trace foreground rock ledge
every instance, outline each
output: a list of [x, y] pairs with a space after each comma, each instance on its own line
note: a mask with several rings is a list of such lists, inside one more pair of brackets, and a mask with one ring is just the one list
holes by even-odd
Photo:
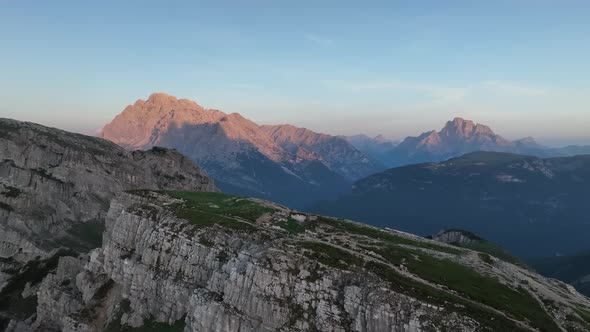
[[[400, 233], [381, 230], [355, 223], [298, 213], [278, 205], [219, 194], [162, 193], [144, 191], [119, 194], [111, 203], [102, 248], [92, 251], [87, 258], [62, 257], [56, 270], [44, 280], [38, 292], [39, 306], [31, 329], [41, 331], [123, 331], [128, 327], [168, 325], [179, 331], [498, 331], [586, 331], [584, 316], [590, 306], [590, 302], [569, 287], [508, 263], [467, 250], [441, 244]], [[488, 275], [498, 294], [522, 294], [506, 307], [490, 298], [481, 298], [481, 303], [472, 300], [478, 294], [468, 289], [452, 289], [458, 286], [449, 279], [447, 286], [427, 271], [437, 264], [444, 264], [450, 270], [463, 267], [473, 275], [474, 283]], [[526, 308], [517, 307], [522, 299], [528, 299]]]

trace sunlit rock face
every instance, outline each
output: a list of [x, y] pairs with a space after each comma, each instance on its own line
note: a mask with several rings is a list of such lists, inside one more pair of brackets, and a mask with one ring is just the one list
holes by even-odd
[[154, 146], [175, 148], [199, 164], [216, 180], [223, 191], [268, 199], [301, 208], [308, 207], [313, 201], [332, 197], [349, 187], [350, 182], [378, 171], [382, 168], [372, 159], [341, 138], [287, 125], [279, 126], [260, 126], [236, 113], [227, 114], [217, 110], [206, 109], [192, 101], [159, 93], [151, 95], [147, 100], [140, 100], [129, 106], [101, 130], [101, 136], [129, 149], [148, 149]]

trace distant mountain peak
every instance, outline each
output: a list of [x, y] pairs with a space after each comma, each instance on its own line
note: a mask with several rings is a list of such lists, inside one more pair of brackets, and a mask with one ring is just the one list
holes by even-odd
[[[349, 143], [340, 138], [289, 125], [273, 126], [260, 126], [237, 113], [228, 114], [214, 109], [206, 109], [189, 99], [180, 99], [165, 93], [154, 93], [145, 100], [139, 100], [126, 108], [101, 130], [101, 136], [129, 149], [146, 149], [156, 146], [175, 148], [204, 167], [207, 172], [234, 193], [254, 195], [299, 204], [312, 199], [312, 195], [328, 195], [347, 187], [349, 182], [379, 171], [381, 167]], [[284, 189], [288, 182], [293, 187], [293, 195]]]
[[497, 135], [492, 131], [490, 127], [482, 124], [477, 124], [471, 120], [467, 120], [459, 117], [455, 117], [452, 121], [448, 121], [440, 133], [441, 136], [445, 136], [450, 138], [459, 139], [468, 139], [477, 135], [482, 136], [488, 136], [493, 137]]
[[360, 135], [348, 136], [340, 136], [344, 139], [354, 146], [354, 147], [371, 157], [378, 162], [385, 166], [389, 165], [392, 161], [390, 157], [394, 148], [399, 142], [387, 138], [382, 135], [378, 135], [372, 138], [364, 134], [358, 134]]
[[150, 116], [160, 115], [161, 116], [168, 113], [201, 113], [207, 111], [213, 113], [218, 111], [205, 109], [205, 108], [193, 101], [188, 99], [179, 99], [175, 96], [159, 92], [151, 94], [146, 100], [139, 99], [133, 104], [128, 105], [119, 116], [138, 116], [137, 113], [141, 114], [146, 113], [154, 114]]
[[441, 137], [439, 133], [435, 131], [431, 131], [429, 132], [423, 133], [422, 135], [418, 137], [419, 139], [419, 145], [436, 145], [441, 143]]
[[388, 143], [392, 142], [392, 140], [387, 138], [381, 134], [379, 134], [373, 138], [374, 141], [380, 143]]
[[474, 121], [460, 117], [456, 117], [452, 120], [447, 122], [447, 124], [451, 124], [459, 127], [462, 126], [474, 126]]
[[515, 143], [523, 145], [538, 146], [540, 146], [539, 145], [533, 137], [529, 136], [528, 137], [522, 138], [515, 141]]
[[424, 133], [417, 137], [408, 137], [392, 152], [398, 162], [392, 166], [432, 161], [439, 161], [458, 156], [467, 153], [477, 151], [495, 151], [528, 154], [542, 148], [530, 137], [514, 141], [510, 141], [495, 133], [489, 126], [456, 116], [453, 120], [447, 121], [443, 128], [438, 132], [433, 130]]
[[[260, 133], [257, 125], [237, 113], [227, 114], [220, 111], [204, 108], [192, 100], [182, 99], [163, 93], [153, 93], [145, 101], [141, 100], [132, 105], [127, 106], [124, 111], [102, 129], [101, 136], [127, 148], [142, 149], [158, 146], [180, 147], [185, 140], [192, 140], [201, 144], [215, 144], [217, 148], [205, 149], [198, 149], [201, 158], [221, 158], [220, 153], [225, 158], [229, 155], [256, 149], [274, 161], [283, 160], [287, 155], [270, 138]], [[223, 145], [224, 149], [218, 149], [219, 145]], [[191, 148], [195, 152], [198, 148]]]
[[211, 109], [206, 109], [194, 101], [189, 99], [181, 99], [169, 94], [161, 92], [153, 93], [145, 100], [140, 99], [134, 104], [128, 106], [125, 110], [128, 108], [134, 111], [142, 111], [148, 113], [177, 113], [175, 112], [184, 113], [199, 113], [206, 112], [217, 113], [218, 111]]
[[475, 124], [472, 120], [468, 120], [460, 117], [456, 117], [452, 120], [447, 122], [444, 128], [442, 129], [444, 130], [447, 128], [458, 128], [463, 130], [472, 128], [476, 125]]
[[178, 101], [176, 97], [165, 93], [159, 92], [151, 94], [148, 98], [146, 102], [155, 103], [159, 103], [174, 102]]

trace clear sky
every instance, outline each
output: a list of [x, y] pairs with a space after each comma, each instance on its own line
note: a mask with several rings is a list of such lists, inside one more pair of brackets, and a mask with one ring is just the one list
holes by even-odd
[[333, 134], [363, 133], [398, 138], [440, 128], [450, 117], [461, 116], [490, 125], [496, 132], [510, 138], [532, 135], [548, 143], [590, 143], [590, 1], [547, 0], [383, 1], [237, 1], [19, 1], [0, 1], [0, 116], [34, 121], [75, 131], [92, 132], [107, 122], [127, 105], [156, 91], [191, 99], [206, 107], [240, 113], [259, 123], [290, 123]]

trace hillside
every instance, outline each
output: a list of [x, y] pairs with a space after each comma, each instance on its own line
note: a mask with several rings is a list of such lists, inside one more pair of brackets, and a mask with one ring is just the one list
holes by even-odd
[[217, 110], [206, 109], [194, 102], [186, 99], [180, 99], [161, 93], [151, 94], [147, 100], [140, 100], [129, 106], [101, 130], [101, 136], [129, 149], [148, 149], [154, 146], [161, 146], [176, 149], [197, 163], [214, 178], [221, 189], [226, 192], [268, 199], [301, 208], [308, 208], [315, 200], [333, 197], [343, 191], [354, 181], [381, 170], [377, 164], [346, 141], [339, 138], [291, 126], [260, 126], [236, 113], [226, 114]]
[[590, 232], [588, 219], [590, 208], [586, 201], [590, 194], [590, 156], [581, 156], [545, 159], [512, 154], [489, 152], [477, 152], [439, 163], [427, 163], [395, 168], [368, 177], [355, 183], [351, 193], [342, 196], [337, 200], [318, 204], [315, 208], [316, 212], [359, 220], [376, 225], [396, 228], [423, 235], [434, 234], [443, 229], [455, 228], [469, 230], [490, 240], [518, 255], [528, 257], [583, 250], [586, 237]]
[[[92, 252], [89, 258], [60, 257], [57, 270], [40, 283], [39, 306], [33, 328], [49, 327], [90, 331], [122, 331], [143, 325], [180, 331], [343, 331], [420, 331], [439, 330], [458, 331], [585, 331], [590, 325], [590, 301], [563, 284], [492, 257], [485, 258], [473, 251], [439, 243], [400, 232], [383, 230], [352, 222], [300, 213], [275, 204], [216, 193], [132, 191], [117, 196], [111, 205], [102, 248]], [[60, 306], [55, 306], [54, 299], [60, 298]]]
[[444, 243], [463, 248], [469, 249], [480, 252], [480, 253], [490, 255], [502, 260], [522, 267], [526, 267], [526, 263], [520, 259], [514, 256], [504, 249], [494, 243], [484, 239], [470, 232], [464, 230], [451, 229], [440, 232], [432, 236], [428, 236], [426, 237], [438, 242]]
[[580, 292], [585, 295], [590, 297], [590, 252], [587, 251], [571, 255], [528, 259], [527, 261], [536, 271], [545, 276], [561, 280], [572, 285]]

